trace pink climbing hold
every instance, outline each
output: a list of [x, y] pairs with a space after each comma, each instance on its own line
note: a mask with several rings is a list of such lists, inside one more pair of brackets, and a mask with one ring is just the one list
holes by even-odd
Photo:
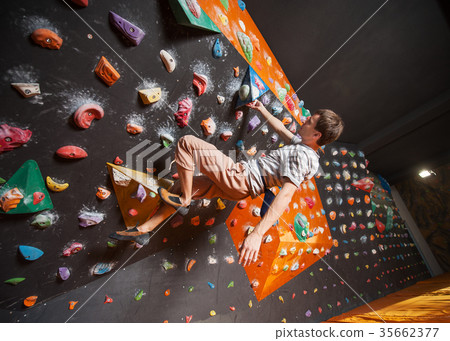
[[200, 18], [201, 12], [201, 8], [197, 1], [198, 0], [185, 0], [188, 7], [192, 14], [198, 19]]
[[177, 123], [178, 126], [182, 128], [188, 125], [189, 120], [191, 111], [192, 109], [192, 102], [189, 98], [185, 98], [178, 103], [178, 109], [176, 113], [174, 113], [175, 119]]
[[235, 112], [235, 116], [236, 120], [238, 120], [242, 118], [243, 114], [244, 113], [240, 110], [239, 110]]
[[86, 158], [88, 155], [86, 151], [80, 147], [68, 145], [60, 148], [56, 151], [56, 153], [59, 157], [67, 159], [79, 159]]
[[201, 74], [194, 73], [193, 85], [196, 87], [198, 94], [198, 96], [201, 96], [206, 90], [208, 82], [208, 80], [206, 76]]
[[240, 202], [239, 200], [238, 207], [241, 209], [243, 209], [247, 207], [247, 202], [245, 200], [241, 200]]
[[312, 209], [313, 208], [315, 203], [314, 202], [311, 198], [307, 197], [304, 198], [304, 199], [310, 209]]
[[0, 127], [0, 154], [5, 151], [10, 151], [15, 148], [19, 147], [24, 144], [28, 142], [31, 137], [32, 133], [29, 129], [23, 130], [16, 127], [12, 127], [6, 124], [2, 124]]
[[104, 117], [104, 113], [103, 109], [98, 104], [89, 103], [81, 106], [77, 109], [74, 115], [74, 121], [77, 126], [83, 129], [89, 128], [93, 120], [96, 119], [98, 120]]
[[76, 243], [72, 243], [71, 246], [63, 251], [63, 256], [65, 256], [67, 257], [73, 254], [75, 254], [82, 250], [83, 246], [81, 243], [75, 242]]

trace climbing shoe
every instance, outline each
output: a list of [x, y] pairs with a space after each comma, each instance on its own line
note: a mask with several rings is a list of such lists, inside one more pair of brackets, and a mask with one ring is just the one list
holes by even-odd
[[178, 213], [183, 216], [187, 215], [189, 211], [189, 206], [185, 207], [182, 206], [181, 197], [181, 196], [168, 192], [165, 188], [159, 186], [158, 191], [158, 192], [162, 201], [177, 210], [177, 214]]

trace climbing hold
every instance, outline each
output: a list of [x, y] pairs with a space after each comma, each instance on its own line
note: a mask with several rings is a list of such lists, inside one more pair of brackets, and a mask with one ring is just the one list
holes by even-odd
[[128, 133], [136, 135], [134, 134], [137, 134], [142, 133], [143, 129], [143, 127], [139, 125], [130, 123], [128, 123], [126, 129]]
[[246, 6], [245, 2], [241, 0], [238, 0], [238, 4], [239, 8], [243, 11], [245, 10]]
[[216, 288], [215, 287], [215, 285], [213, 283], [209, 282], [207, 282], [209, 287], [212, 289]]
[[164, 260], [162, 264], [162, 266], [166, 271], [169, 270], [173, 269], [175, 266], [174, 264], [169, 261], [165, 260]]
[[237, 219], [232, 219], [230, 223], [231, 227], [232, 227], [236, 226], [237, 222]]
[[245, 208], [247, 207], [247, 203], [246, 200], [240, 200], [238, 203], [238, 207], [241, 209]]
[[251, 32], [249, 32], [249, 37], [251, 41], [251, 42], [257, 51], [260, 51], [260, 45], [259, 40], [256, 36], [256, 35]]
[[292, 123], [292, 118], [290, 117], [284, 117], [282, 121], [282, 122], [284, 125], [288, 125], [288, 124]]
[[260, 208], [256, 207], [254, 209], [253, 207], [252, 214], [252, 215], [256, 217], [260, 216]]
[[198, 74], [194, 72], [193, 84], [196, 88], [197, 90], [198, 96], [201, 96], [206, 90], [208, 82], [208, 80], [206, 76], [201, 74]]
[[37, 44], [45, 48], [52, 49], [60, 49], [63, 42], [63, 40], [54, 32], [51, 30], [42, 28], [40, 29], [35, 29], [31, 35], [31, 39]]
[[253, 156], [257, 153], [257, 151], [256, 146], [252, 146], [247, 152], [248, 155]]
[[145, 188], [141, 185], [143, 184], [139, 184], [137, 189], [136, 193], [133, 194], [132, 197], [138, 199], [142, 204], [145, 199], [146, 199], [147, 195]]
[[210, 311], [210, 316], [212, 316], [212, 317], [216, 315], [216, 312], [213, 310]]
[[62, 254], [67, 257], [73, 254], [75, 254], [82, 250], [83, 246], [81, 243], [75, 242], [76, 243], [72, 243], [69, 248], [65, 249]]
[[224, 26], [227, 26], [229, 21], [228, 22], [228, 18], [227, 16], [223, 14], [219, 14], [219, 18]]
[[43, 251], [37, 248], [29, 246], [21, 245], [19, 245], [19, 251], [23, 257], [27, 260], [32, 261], [36, 260], [41, 257], [44, 253]]
[[261, 122], [257, 115], [256, 115], [249, 121], [248, 126], [247, 132], [249, 132], [255, 129]]
[[253, 52], [253, 47], [252, 42], [248, 36], [245, 33], [241, 32], [237, 32], [236, 34], [239, 42], [246, 58], [250, 64], [252, 62]]
[[235, 67], [233, 67], [234, 73], [234, 77], [237, 78], [239, 77], [240, 70], [239, 72], [239, 66]]
[[84, 158], [88, 156], [87, 152], [83, 149], [79, 147], [70, 145], [66, 146], [64, 146], [60, 148], [56, 151], [56, 153], [59, 157], [67, 159], [80, 159]]
[[114, 183], [119, 186], [123, 187], [127, 187], [131, 181], [131, 178], [115, 169], [116, 168], [112, 168], [112, 172]]
[[259, 286], [259, 281], [257, 280], [255, 280], [251, 283], [251, 287], [255, 289], [256, 288]]
[[58, 218], [57, 215], [53, 214], [49, 211], [46, 211], [41, 213], [36, 216], [35, 217], [31, 223], [31, 225], [44, 229], [52, 225], [56, 222]]
[[205, 198], [201, 200], [201, 203], [202, 207], [208, 207], [211, 201], [208, 199]]
[[172, 144], [174, 142], [174, 138], [170, 135], [166, 133], [164, 133], [160, 135], [160, 138], [164, 146], [164, 147], [169, 148]]
[[271, 142], [274, 143], [278, 140], [278, 135], [274, 133], [271, 137]]
[[135, 209], [132, 208], [128, 210], [128, 212], [129, 216], [133, 217], [138, 215], [138, 211]]
[[174, 173], [172, 176], [172, 178], [176, 180], [179, 179], [179, 174], [178, 173]]
[[69, 310], [73, 310], [75, 306], [78, 302], [79, 301], [69, 301]]
[[227, 286], [227, 288], [231, 288], [234, 287], [234, 281], [231, 281]]
[[102, 275], [111, 271], [113, 266], [113, 264], [111, 263], [98, 263], [94, 266], [93, 270], [93, 274], [96, 275]]
[[273, 240], [271, 235], [269, 233], [269, 236], [268, 234], [264, 240], [264, 243], [268, 243], [272, 241]]
[[173, 72], [176, 66], [175, 60], [174, 59], [167, 51], [163, 50], [161, 50], [160, 53], [160, 57], [164, 64], [168, 72], [171, 73]]
[[105, 297], [104, 304], [111, 303], [113, 303], [113, 299], [107, 295], [105, 295]]
[[222, 52], [219, 39], [217, 38], [213, 46], [213, 48], [212, 53], [214, 58], [218, 58], [222, 57]]
[[58, 270], [58, 275], [60, 279], [64, 281], [68, 279], [70, 276], [70, 270], [66, 267], [60, 267]]
[[200, 16], [202, 12], [201, 8], [197, 1], [198, 0], [185, 0], [188, 7], [191, 12], [197, 19], [201, 17]]
[[23, 302], [23, 303], [26, 307], [30, 307], [34, 305], [36, 303], [38, 296], [30, 296], [26, 298]]
[[234, 306], [230, 306], [229, 308], [231, 311], [235, 311], [235, 307]]
[[93, 120], [96, 119], [98, 120], [104, 117], [104, 112], [102, 108], [98, 105], [93, 103], [89, 103], [81, 106], [77, 109], [74, 115], [74, 121], [77, 126], [83, 129], [89, 128]]
[[104, 218], [104, 214], [95, 212], [90, 212], [84, 211], [78, 216], [79, 222], [79, 226], [84, 227], [92, 226], [100, 223]]
[[216, 125], [212, 118], [208, 118], [208, 119], [202, 121], [201, 124], [204, 134], [207, 136], [214, 134], [214, 133], [216, 129]]
[[22, 96], [26, 98], [41, 94], [40, 87], [39, 83], [11, 83], [11, 87], [12, 85]]
[[30, 130], [23, 130], [19, 128], [10, 126], [6, 124], [2, 124], [0, 127], [0, 154], [5, 151], [9, 151], [22, 145], [28, 142], [31, 137], [32, 133]]
[[369, 192], [371, 191], [374, 185], [374, 184], [371, 178], [367, 178], [367, 177], [357, 181], [353, 182], [351, 185], [359, 189]]
[[178, 126], [182, 128], [188, 125], [188, 123], [190, 115], [192, 108], [192, 101], [188, 98], [186, 98], [178, 102], [178, 109], [176, 113], [174, 113], [175, 119], [177, 123]]
[[214, 224], [215, 220], [215, 218], [213, 217], [209, 219], [208, 220], [205, 224], [205, 226], [210, 226]]
[[253, 304], [252, 305], [252, 300], [250, 300], [248, 304], [249, 308], [252, 308]]
[[108, 86], [112, 86], [120, 77], [120, 75], [108, 61], [103, 55], [95, 68], [95, 72]]
[[238, 120], [242, 118], [243, 114], [244, 113], [240, 110], [239, 110], [235, 112], [235, 116], [236, 120]]
[[112, 25], [127, 39], [135, 46], [139, 45], [145, 35], [144, 31], [135, 25], [113, 12], [111, 10], [109, 13], [109, 20]]
[[152, 104], [160, 100], [161, 98], [161, 88], [152, 88], [150, 89], [146, 89], [138, 90], [141, 99], [144, 104]]
[[186, 317], [186, 323], [190, 323], [192, 319], [193, 316], [191, 315], [187, 316]]
[[119, 165], [123, 164], [123, 159], [122, 161], [118, 155], [114, 160], [113, 163], [117, 165]]
[[191, 293], [194, 289], [194, 287], [193, 286], [189, 286], [188, 291], [189, 292]]
[[250, 93], [250, 89], [249, 85], [245, 84], [244, 84], [240, 87], [239, 92], [239, 97], [241, 101], [245, 101], [248, 97]]
[[217, 238], [216, 234], [212, 234], [209, 238], [208, 240], [210, 245], [212, 245], [216, 243], [217, 239]]
[[216, 208], [219, 210], [222, 210], [226, 208], [225, 204], [224, 204], [220, 198], [217, 199], [217, 204]]
[[315, 203], [311, 198], [307, 197], [304, 198], [304, 199], [307, 204], [307, 205], [311, 210], [314, 207]]
[[200, 223], [200, 217], [198, 216], [196, 216], [191, 219], [191, 224], [194, 226], [198, 226]]
[[25, 278], [22, 278], [18, 277], [16, 278], [12, 278], [5, 281], [3, 282], [6, 284], [16, 285], [25, 280]]
[[100, 199], [104, 200], [108, 198], [111, 194], [112, 193], [108, 190], [104, 188], [98, 186], [96, 196]]
[[77, 5], [83, 7], [87, 7], [88, 5], [88, 1], [90, 0], [70, 0]]
[[0, 205], [4, 212], [7, 212], [17, 207], [17, 206], [24, 197], [17, 187], [8, 191], [1, 196], [0, 201]]
[[191, 271], [192, 268], [196, 262], [196, 260], [194, 259], [190, 259], [188, 262], [187, 267], [187, 271]]
[[229, 5], [228, 0], [220, 0], [226, 11], [228, 11], [229, 7]]
[[274, 107], [276, 106], [272, 107], [272, 114], [275, 116], [279, 114], [283, 111], [283, 108], [281, 107]]
[[217, 101], [219, 104], [223, 104], [225, 100], [225, 98], [223, 96], [217, 95]]
[[165, 296], [169, 296], [170, 294], [170, 289], [167, 289], [164, 293]]
[[37, 205], [39, 203], [45, 198], [45, 194], [41, 192], [34, 192], [33, 195], [33, 205]]
[[68, 188], [70, 184], [66, 183], [59, 183], [55, 181], [49, 176], [47, 176], [46, 181], [47, 187], [51, 190], [55, 192], [60, 192]]
[[220, 135], [223, 140], [226, 141], [234, 134], [230, 131], [228, 130], [226, 131], [225, 131]]

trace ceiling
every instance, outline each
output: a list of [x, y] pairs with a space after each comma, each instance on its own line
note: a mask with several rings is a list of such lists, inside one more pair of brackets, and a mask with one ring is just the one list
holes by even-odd
[[369, 162], [369, 169], [384, 176], [392, 185], [424, 167], [435, 167], [449, 162], [450, 94], [450, 9], [447, 1], [427, 0], [413, 0], [409, 1], [391, 0], [362, 1], [358, 0], [323, 0], [319, 3], [313, 0], [245, 0], [249, 12], [283, 69], [293, 87], [308, 109], [331, 108], [343, 117], [346, 127], [339, 141], [356, 144], [364, 151]]

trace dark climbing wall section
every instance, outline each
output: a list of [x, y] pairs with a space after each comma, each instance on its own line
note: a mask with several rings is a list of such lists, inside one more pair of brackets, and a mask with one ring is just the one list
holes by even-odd
[[[234, 107], [247, 64], [223, 36], [177, 25], [167, 1], [112, 1], [104, 2], [92, 0], [87, 8], [74, 8], [83, 21], [61, 1], [53, 1], [44, 11], [40, 3], [25, 1], [5, 4], [0, 25], [9, 35], [4, 36], [4, 45], [10, 48], [1, 58], [2, 89], [0, 95], [4, 108], [0, 123], [31, 130], [33, 134], [29, 142], [22, 147], [0, 154], [1, 176], [7, 181], [26, 160], [36, 160], [44, 177], [50, 176], [68, 183], [70, 188], [58, 193], [50, 193], [54, 206], [53, 213], [59, 217], [55, 224], [43, 230], [29, 225], [34, 215], [1, 215], [0, 261], [2, 281], [15, 277], [26, 277], [24, 281], [15, 286], [2, 283], [0, 302], [3, 320], [63, 322], [72, 315], [67, 302], [76, 301], [87, 306], [71, 321], [183, 322], [192, 314], [192, 321], [235, 322], [312, 322], [321, 321], [363, 304], [358, 295], [368, 302], [428, 276], [425, 266], [400, 222], [389, 231], [377, 232], [370, 202], [365, 201], [366, 193], [351, 186], [351, 182], [366, 176], [364, 157], [349, 145], [328, 146], [321, 160], [323, 172], [316, 180], [335, 245], [329, 254], [260, 302], [256, 300], [244, 271], [237, 263], [238, 255], [224, 222], [236, 203], [224, 200], [225, 210], [217, 210], [215, 199], [205, 208], [197, 201], [182, 225], [172, 229], [170, 223], [162, 227], [147, 246], [137, 250], [132, 243], [123, 243], [114, 248], [107, 247], [108, 233], [124, 227], [115, 195], [101, 202], [95, 195], [98, 185], [113, 189], [105, 164], [119, 157], [126, 161], [126, 152], [147, 139], [161, 148], [160, 133], [171, 133], [176, 140], [186, 134], [196, 134], [228, 153], [236, 154], [238, 160], [249, 157], [245, 150], [255, 146], [258, 158], [262, 151], [278, 147], [279, 142], [272, 142], [270, 127], [267, 134], [247, 132], [248, 121], [255, 115], [244, 108], [244, 118], [236, 120]], [[146, 35], [139, 46], [128, 46], [108, 22], [109, 9], [145, 30]], [[79, 106], [88, 102], [95, 102], [103, 107], [106, 115], [86, 130], [80, 130], [73, 124], [72, 115]], [[36, 45], [28, 38], [33, 29], [47, 27], [58, 33], [64, 42], [60, 50], [47, 50]], [[133, 254], [131, 261], [90, 300], [90, 295], [115, 272], [97, 278], [90, 272], [97, 262], [112, 262], [115, 270]], [[104, 55], [122, 77], [109, 88], [95, 75], [94, 69]], [[185, 97], [191, 98], [193, 105], [190, 127], [178, 128], [173, 118], [178, 102]], [[62, 160], [54, 155], [57, 148], [69, 144], [84, 147], [89, 157], [78, 161]], [[26, 99], [10, 86], [10, 82], [40, 82], [42, 95]], [[162, 87], [162, 100], [150, 106], [142, 105], [137, 89]], [[105, 218], [99, 225], [80, 228], [77, 217], [82, 210], [104, 213]], [[19, 245], [35, 246], [46, 253], [34, 262], [24, 261], [17, 251]], [[206, 93], [198, 97], [192, 85], [193, 71], [207, 75], [210, 81]], [[176, 58], [176, 70], [169, 74], [158, 56], [161, 49], [167, 50]], [[209, 138], [203, 135], [200, 122], [211, 116], [217, 124], [217, 132]], [[83, 250], [65, 259], [61, 252], [73, 242], [83, 243]], [[125, 129], [129, 122], [140, 123], [145, 128], [141, 134], [131, 135]], [[65, 282], [56, 277], [58, 267], [67, 266], [73, 274]], [[32, 295], [39, 296], [36, 305], [24, 313], [23, 299]], [[224, 55], [219, 60], [212, 57], [212, 47], [219, 37]], [[269, 91], [265, 96], [269, 108], [282, 105]], [[224, 142], [219, 136], [222, 130], [232, 130], [233, 137]], [[244, 151], [236, 151], [235, 142], [244, 140]], [[165, 163], [163, 159], [155, 165], [158, 173], [164, 170]], [[194, 226], [190, 221], [195, 216], [200, 216], [200, 225]], [[139, 302], [133, 298], [141, 289], [145, 293]], [[190, 272], [186, 267], [190, 259], [197, 260]], [[103, 304], [105, 294], [113, 298], [112, 304]], [[240, 77], [234, 78], [234, 66], [241, 68]], [[217, 102], [217, 94], [226, 97], [223, 105]], [[204, 226], [212, 216], [216, 220], [212, 226]], [[344, 161], [350, 173], [350, 179], [346, 179]], [[337, 212], [334, 221], [329, 215], [331, 211]], [[177, 171], [172, 167], [168, 178]], [[285, 109], [278, 117], [288, 115]], [[124, 59], [119, 58], [106, 43]], [[168, 154], [173, 157], [173, 147]], [[352, 291], [345, 282], [357, 291]]]
[[[135, 250], [128, 242], [116, 248], [107, 248], [108, 234], [124, 227], [115, 195], [101, 202], [95, 195], [98, 185], [113, 190], [105, 162], [113, 162], [116, 157], [126, 160], [126, 152], [145, 140], [159, 145], [157, 151], [164, 149], [159, 134], [168, 133], [176, 139], [187, 134], [198, 135], [238, 159], [250, 157], [245, 151], [239, 152], [234, 147], [237, 140], [245, 138], [245, 149], [255, 146], [257, 151], [273, 148], [279, 144], [270, 141], [271, 131], [261, 139], [261, 131], [255, 134], [246, 132], [251, 116], [244, 107], [244, 116], [236, 121], [234, 108], [237, 98], [237, 93], [248, 65], [221, 34], [181, 26], [177, 24], [168, 3], [164, 1], [151, 1], [107, 2], [93, 1], [85, 8], [73, 6], [74, 12], [62, 1], [54, 0], [44, 11], [40, 5], [32, 1], [22, 1], [4, 5], [2, 29], [11, 33], [3, 41], [9, 50], [1, 57], [2, 90], [0, 94], [4, 109], [0, 123], [33, 131], [33, 135], [26, 145], [0, 155], [2, 167], [0, 176], [8, 180], [26, 160], [32, 159], [37, 162], [44, 178], [48, 176], [70, 184], [65, 191], [50, 194], [54, 205], [53, 214], [59, 217], [55, 224], [45, 229], [38, 229], [30, 225], [33, 215], [1, 215], [1, 264], [3, 280], [15, 277], [26, 277], [25, 281], [16, 286], [3, 284], [0, 301], [3, 308], [22, 309], [22, 300], [31, 295], [38, 295], [37, 304], [63, 292], [71, 290], [95, 279], [91, 272], [97, 262], [113, 263], [115, 268], [123, 263]], [[173, 230], [169, 223], [161, 229], [149, 245], [134, 256], [131, 263], [163, 249], [177, 246], [183, 241], [202, 232], [208, 219], [215, 217], [215, 226], [225, 220], [235, 203], [224, 201], [226, 208], [218, 211], [214, 200], [207, 208], [195, 207], [185, 219], [185, 224]], [[111, 9], [143, 30], [146, 34], [139, 46], [132, 46], [109, 24], [108, 13]], [[95, 103], [101, 106], [105, 113], [102, 119], [94, 121], [88, 129], [80, 129], [73, 123], [73, 115], [77, 108], [86, 103]], [[34, 30], [43, 27], [50, 29], [64, 39], [60, 50], [45, 49], [33, 43], [29, 36]], [[110, 88], [93, 72], [103, 55], [121, 76]], [[179, 101], [188, 96], [194, 103], [189, 127], [178, 128], [172, 114], [177, 111]], [[81, 160], [64, 160], [55, 155], [55, 151], [65, 145], [74, 145], [85, 149], [89, 157]], [[24, 98], [9, 85], [14, 82], [39, 82], [42, 94], [34, 97]], [[136, 90], [156, 87], [162, 88], [162, 97], [159, 102], [149, 105], [143, 104]], [[44, 255], [34, 262], [24, 261], [17, 251], [19, 245], [29, 245], [44, 250]], [[96, 226], [84, 227], [78, 226], [78, 215], [84, 211], [104, 214], [104, 220]], [[204, 74], [210, 79], [206, 92], [199, 98], [192, 84], [193, 72]], [[169, 51], [176, 61], [176, 69], [168, 74], [159, 55], [162, 49]], [[216, 134], [207, 137], [202, 134], [201, 121], [211, 116], [217, 124]], [[85, 247], [79, 253], [66, 258], [61, 253], [74, 242], [80, 242]], [[141, 134], [133, 135], [125, 131], [128, 123], [138, 123], [145, 129]], [[212, 57], [212, 47], [218, 37], [224, 54], [219, 60]], [[72, 276], [66, 281], [58, 280], [56, 274], [59, 267], [68, 267]], [[264, 98], [269, 107], [282, 105], [269, 91]], [[166, 169], [165, 159], [161, 158], [154, 165], [158, 173]], [[233, 136], [226, 142], [219, 137], [223, 130], [232, 130]], [[190, 219], [200, 214], [201, 219], [198, 227], [191, 226]], [[236, 65], [241, 69], [239, 77], [233, 76]], [[224, 96], [224, 104], [218, 103], [216, 95]], [[175, 165], [167, 176], [169, 180], [176, 171]], [[167, 156], [173, 159], [174, 150], [173, 145]], [[285, 109], [279, 116], [290, 116]], [[134, 168], [135, 159], [127, 167]]]

